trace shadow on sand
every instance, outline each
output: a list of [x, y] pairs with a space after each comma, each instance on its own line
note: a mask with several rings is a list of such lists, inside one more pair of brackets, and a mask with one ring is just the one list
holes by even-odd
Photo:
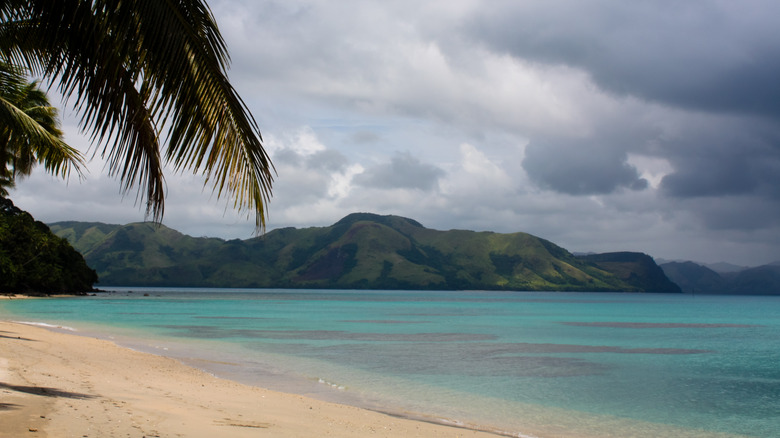
[[[57, 398], [82, 399], [88, 399], [97, 398], [97, 396], [60, 390], [55, 388], [47, 387], [26, 386], [18, 385], [12, 385], [4, 382], [0, 382], [0, 389], [6, 389], [18, 392], [48, 397]], [[3, 409], [3, 405], [0, 403], [0, 409]]]
[[[11, 339], [29, 341], [34, 341], [33, 339], [25, 338], [23, 338], [19, 336], [15, 336], [11, 335], [12, 336], [1, 334], [0, 333], [0, 338], [4, 338]], [[4, 333], [9, 333], [7, 332], [1, 332]]]

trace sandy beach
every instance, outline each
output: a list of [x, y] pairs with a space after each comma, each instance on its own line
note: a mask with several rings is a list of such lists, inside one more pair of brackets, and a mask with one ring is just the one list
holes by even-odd
[[58, 332], [35, 326], [0, 321], [0, 437], [320, 437], [496, 437], [494, 434], [396, 417], [360, 408], [324, 402], [296, 395], [275, 392], [218, 378], [169, 358], [143, 353], [120, 347], [109, 341]]

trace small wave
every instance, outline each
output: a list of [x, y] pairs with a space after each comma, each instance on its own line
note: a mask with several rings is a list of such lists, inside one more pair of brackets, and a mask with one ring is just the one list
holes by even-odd
[[41, 322], [19, 321], [12, 321], [15, 323], [42, 327], [49, 328], [60, 329], [74, 332], [79, 331], [72, 327], [67, 326], [55, 325]]
[[318, 383], [326, 385], [339, 390], [346, 390], [346, 386], [336, 384], [325, 380], [321, 378], [318, 378]]
[[540, 438], [534, 435], [525, 434], [520, 432], [511, 432], [499, 429], [488, 427], [484, 427], [474, 424], [465, 422], [455, 419], [438, 417], [434, 418], [423, 415], [418, 416], [414, 415], [400, 415], [413, 420], [429, 422], [436, 424], [440, 424], [463, 429], [468, 430], [486, 432], [500, 436], [515, 438]]

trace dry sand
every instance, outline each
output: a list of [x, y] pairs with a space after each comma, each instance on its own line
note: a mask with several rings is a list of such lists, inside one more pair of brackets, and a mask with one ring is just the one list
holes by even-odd
[[400, 418], [364, 409], [319, 401], [296, 395], [275, 392], [218, 378], [170, 359], [120, 347], [108, 341], [56, 332], [39, 327], [0, 321], [0, 437], [347, 437], [497, 437], [488, 433]]

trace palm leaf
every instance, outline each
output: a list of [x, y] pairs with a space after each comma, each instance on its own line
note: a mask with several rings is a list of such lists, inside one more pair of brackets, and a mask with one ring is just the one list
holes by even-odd
[[[265, 204], [270, 200], [273, 167], [264, 149], [258, 126], [247, 107], [230, 84], [225, 73], [228, 61], [226, 47], [208, 7], [200, 0], [138, 0], [134, 1], [36, 0], [25, 2], [2, 0], [0, 4], [0, 13], [6, 20], [4, 26], [15, 31], [0, 30], [0, 43], [12, 45], [4, 53], [7, 59], [22, 60], [31, 70], [56, 79], [62, 95], [75, 98], [74, 104], [81, 114], [81, 126], [90, 133], [93, 142], [105, 144], [101, 153], [108, 157], [110, 173], [120, 175], [125, 190], [137, 185], [146, 186], [147, 212], [160, 220], [164, 206], [164, 184], [160, 157], [164, 156], [178, 172], [187, 169], [204, 174], [218, 196], [229, 195], [238, 210], [254, 209], [257, 230], [265, 226]], [[168, 145], [161, 153], [161, 138]]]
[[23, 142], [28, 144], [30, 149], [49, 172], [67, 178], [72, 168], [80, 172], [78, 165], [83, 164], [79, 152], [43, 127], [33, 118], [4, 98], [0, 97], [0, 122], [3, 126], [2, 135], [7, 144], [11, 144]]
[[[1, 152], [4, 177], [12, 181], [15, 174], [29, 174], [35, 163], [41, 162], [50, 173], [67, 177], [73, 168], [80, 174], [80, 167], [83, 163], [80, 153], [62, 140], [62, 133], [58, 128], [57, 113], [56, 109], [48, 105], [48, 99], [35, 82], [28, 84], [18, 70], [0, 62], [0, 140], [2, 144]], [[9, 173], [6, 165], [10, 162], [14, 171]]]

